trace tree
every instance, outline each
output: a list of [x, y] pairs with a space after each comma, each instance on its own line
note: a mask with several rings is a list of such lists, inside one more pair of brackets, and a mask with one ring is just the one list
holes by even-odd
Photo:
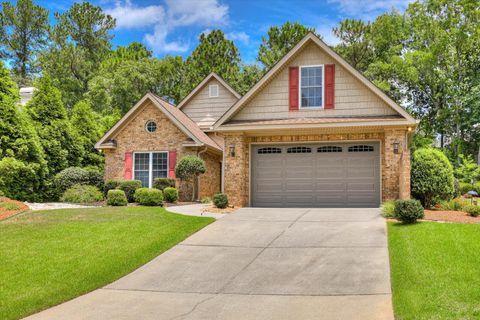
[[40, 142], [45, 152], [45, 157], [47, 161], [50, 175], [52, 176], [64, 169], [70, 166], [77, 166], [82, 162], [83, 150], [78, 137], [73, 130], [62, 102], [60, 91], [54, 87], [52, 80], [48, 75], [45, 75], [37, 81], [35, 85], [37, 89], [34, 94], [32, 99], [26, 106], [26, 111], [32, 120], [40, 138]]
[[240, 57], [239, 50], [232, 41], [227, 39], [221, 30], [214, 30], [207, 34], [203, 33], [200, 35], [199, 44], [193, 51], [186, 61], [186, 75], [188, 80], [185, 84], [185, 94], [189, 92], [209, 74], [214, 71], [229, 83], [236, 84], [240, 73]]
[[19, 84], [23, 86], [31, 83], [32, 77], [37, 71], [36, 59], [38, 55], [38, 51], [42, 50], [47, 43], [47, 39], [49, 27], [47, 10], [39, 6], [34, 4], [32, 0], [17, 0], [15, 6], [9, 2], [5, 2], [1, 5], [0, 20], [0, 57], [12, 60], [13, 64], [12, 70]]
[[460, 162], [458, 167], [455, 170], [455, 175], [460, 181], [469, 183], [473, 184], [480, 179], [480, 167], [476, 164], [471, 156], [460, 155], [461, 162]]
[[185, 156], [178, 161], [175, 168], [175, 173], [178, 178], [182, 180], [192, 184], [192, 201], [194, 201], [197, 193], [198, 176], [206, 172], [205, 162], [200, 158], [196, 156]]
[[355, 68], [361, 71], [365, 71], [372, 59], [373, 53], [369, 44], [370, 24], [360, 20], [350, 19], [341, 20], [339, 27], [333, 28], [333, 32], [342, 42], [335, 47], [336, 52], [338, 53]]
[[257, 83], [264, 73], [262, 69], [258, 65], [254, 64], [244, 65], [242, 66], [238, 82], [235, 86], [238, 92], [243, 96], [251, 87]]
[[257, 60], [262, 63], [265, 69], [269, 69], [289, 51], [309, 32], [315, 32], [315, 30], [298, 23], [285, 22], [282, 26], [272, 26], [268, 31], [268, 38], [262, 37], [262, 42], [259, 49]]

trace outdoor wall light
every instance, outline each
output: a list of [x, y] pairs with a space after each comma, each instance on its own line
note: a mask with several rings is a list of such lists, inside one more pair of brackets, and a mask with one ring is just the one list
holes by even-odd
[[230, 157], [235, 157], [235, 146], [236, 145], [232, 144], [230, 145], [229, 146], [229, 151]]
[[393, 143], [393, 150], [395, 154], [399, 154], [400, 142], [397, 140], [396, 139]]

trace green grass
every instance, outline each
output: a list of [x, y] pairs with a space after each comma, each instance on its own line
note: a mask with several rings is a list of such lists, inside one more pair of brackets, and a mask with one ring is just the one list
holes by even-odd
[[0, 319], [16, 319], [57, 304], [103, 286], [127, 274], [147, 262], [213, 221], [212, 218], [195, 217], [172, 214], [162, 208], [142, 207], [109, 207], [107, 208], [55, 210], [28, 212], [0, 222]]
[[5, 210], [7, 211], [14, 210], [18, 210], [22, 207], [17, 203], [11, 202], [1, 202], [0, 204], [0, 208]]
[[480, 319], [480, 225], [454, 224], [444, 224], [432, 222], [424, 222], [411, 225], [404, 225], [393, 223], [388, 223], [394, 311], [397, 319]]

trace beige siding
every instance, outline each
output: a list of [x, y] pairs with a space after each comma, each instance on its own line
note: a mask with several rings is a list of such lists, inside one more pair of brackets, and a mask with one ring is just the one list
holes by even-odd
[[233, 120], [283, 119], [290, 118], [325, 117], [352, 116], [373, 116], [396, 115], [397, 113], [363, 84], [355, 78], [345, 69], [338, 64], [335, 64], [335, 110], [309, 110], [301, 109], [297, 112], [289, 112], [288, 101], [288, 86], [289, 88], [288, 69], [289, 66], [295, 66], [325, 64], [334, 64], [334, 60], [324, 52], [319, 47], [312, 43], [306, 47], [294, 57], [292, 61], [283, 68], [279, 72], [273, 79], [234, 116]]
[[[216, 79], [212, 79], [205, 84], [201, 90], [182, 107], [182, 111], [194, 121], [199, 124], [203, 124], [208, 114], [211, 120], [206, 122], [211, 124], [220, 118], [220, 116], [224, 114], [228, 108], [234, 104], [238, 99]], [[209, 85], [218, 85], [219, 89], [219, 97], [209, 97]]]

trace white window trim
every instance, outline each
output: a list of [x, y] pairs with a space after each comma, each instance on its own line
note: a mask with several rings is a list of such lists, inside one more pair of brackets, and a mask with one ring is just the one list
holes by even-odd
[[[318, 65], [304, 65], [299, 67], [298, 88], [299, 92], [298, 97], [298, 101], [299, 109], [311, 110], [320, 109], [324, 109], [325, 101], [325, 84], [324, 86], [325, 80], [325, 71], [324, 64], [320, 64]], [[301, 98], [301, 93], [302, 89], [301, 84], [301, 78], [302, 72], [301, 72], [303, 68], [308, 68], [310, 67], [321, 67], [322, 69], [322, 105], [320, 106], [314, 106], [302, 107]]]
[[[209, 96], [210, 98], [215, 97], [219, 97], [219, 88], [218, 84], [213, 84], [209, 85]], [[212, 88], [215, 88], [216, 86], [216, 95], [213, 95], [212, 92]]]
[[138, 152], [133, 152], [132, 171], [132, 176], [134, 181], [135, 179], [135, 155], [138, 154], [149, 154], [149, 171], [148, 169], [149, 184], [148, 188], [152, 188], [153, 186], [152, 175], [153, 171], [152, 166], [153, 168], [153, 158], [152, 154], [157, 153], [166, 153], [167, 155], [167, 177], [168, 179], [169, 165], [169, 152], [167, 151], [136, 151]]

